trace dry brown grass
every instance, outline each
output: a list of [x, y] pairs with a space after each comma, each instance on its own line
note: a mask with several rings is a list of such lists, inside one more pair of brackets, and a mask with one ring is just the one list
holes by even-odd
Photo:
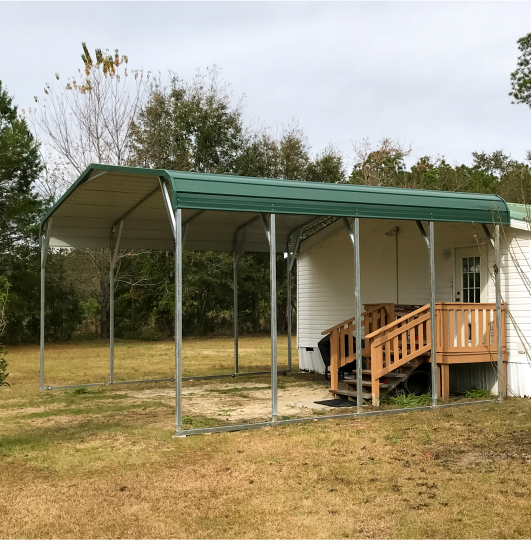
[[[18, 348], [10, 353], [13, 390], [0, 392], [0, 457], [2, 465], [0, 480], [0, 537], [105, 538], [109, 537], [290, 538], [416, 537], [423, 538], [527, 538], [531, 536], [531, 401], [513, 398], [501, 404], [478, 405], [411, 414], [292, 425], [253, 431], [191, 437], [183, 439], [172, 438], [173, 406], [163, 397], [148, 393], [140, 386], [94, 389], [78, 396], [71, 391], [38, 392], [38, 356], [33, 348]], [[98, 346], [57, 346], [57, 381], [74, 377], [73, 367], [100, 355]], [[156, 371], [172, 352], [170, 344], [131, 344], [136, 358], [160, 358], [149, 367]], [[212, 358], [219, 369], [231, 366], [230, 347], [221, 340], [197, 342], [197, 351], [219, 351]], [[256, 338], [246, 342], [250, 350], [256, 341], [256, 358], [267, 359], [267, 339]], [[188, 388], [207, 393], [215, 383], [196, 383]], [[286, 379], [284, 384], [298, 388], [304, 383], [300, 378]], [[268, 379], [259, 377], [245, 380], [258, 386]], [[171, 385], [148, 385], [152, 390], [169, 389]], [[241, 387], [243, 378], [231, 383]], [[20, 386], [21, 377], [30, 379]]]

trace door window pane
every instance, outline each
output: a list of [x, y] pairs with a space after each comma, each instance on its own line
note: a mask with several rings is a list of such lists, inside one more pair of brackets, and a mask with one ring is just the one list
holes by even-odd
[[480, 302], [481, 290], [481, 261], [480, 257], [466, 257], [462, 259], [462, 273], [461, 282], [463, 302]]

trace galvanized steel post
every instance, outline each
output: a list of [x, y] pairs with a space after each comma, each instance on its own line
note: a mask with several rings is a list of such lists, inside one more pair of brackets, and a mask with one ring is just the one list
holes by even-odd
[[496, 316], [497, 357], [498, 387], [498, 399], [502, 401], [504, 397], [503, 356], [503, 344], [502, 340], [503, 336], [502, 329], [501, 304], [501, 264], [500, 241], [500, 225], [496, 223], [495, 228], [495, 238], [494, 236], [496, 265], [495, 272]]
[[[287, 265], [287, 321], [288, 343], [288, 371], [291, 371], [292, 367], [292, 314], [291, 291], [291, 267], [292, 269], [290, 254], [288, 250]], [[288, 245], [289, 248], [289, 242]]]
[[437, 407], [438, 391], [437, 360], [436, 351], [436, 322], [435, 299], [435, 272], [434, 249], [434, 221], [429, 221], [429, 242], [428, 246], [429, 250], [429, 269], [430, 291], [430, 322], [431, 344], [431, 375], [432, 397], [432, 406]]
[[46, 247], [43, 236], [41, 236], [41, 265], [40, 288], [41, 297], [40, 300], [40, 389], [44, 390], [44, 360], [45, 316], [45, 272], [44, 255]]
[[357, 412], [362, 414], [363, 406], [363, 383], [362, 334], [362, 325], [361, 316], [362, 312], [361, 303], [360, 257], [359, 240], [359, 218], [355, 217], [353, 221], [352, 230], [353, 235], [354, 261], [354, 289], [355, 301], [354, 305], [355, 323], [356, 359], [356, 388]]
[[269, 232], [270, 250], [270, 278], [271, 282], [270, 286], [271, 294], [271, 375], [272, 409], [272, 421], [276, 423], [277, 417], [277, 298], [276, 275], [276, 231], [275, 214], [270, 214]]
[[237, 274], [238, 256], [235, 248], [233, 252], [233, 281], [234, 303], [233, 309], [234, 321], [234, 373], [237, 374], [239, 369], [238, 360], [238, 327], [239, 323], [238, 316], [238, 293]]
[[176, 416], [175, 420], [176, 426], [176, 432], [180, 432], [182, 428], [182, 218], [181, 209], [174, 210], [175, 222], [175, 372], [176, 394]]
[[114, 384], [114, 347], [115, 315], [115, 299], [114, 295], [115, 271], [115, 266], [124, 222], [121, 218], [118, 228], [118, 231], [115, 237], [116, 227], [116, 222], [111, 232], [110, 251], [110, 268], [109, 272], [110, 300], [109, 318], [110, 342], [110, 352], [109, 356], [110, 364], [109, 368], [110, 372], [110, 383]]
[[109, 380], [112, 385], [114, 382], [114, 323], [115, 309], [114, 300], [115, 302], [114, 293], [114, 261], [112, 245], [111, 243], [110, 258], [109, 285], [109, 293], [110, 295], [109, 300], [110, 304], [109, 313], [109, 337], [110, 341], [109, 364]]
[[45, 331], [45, 271], [48, 249], [50, 241], [51, 230], [53, 221], [53, 217], [48, 220], [45, 229], [43, 226], [44, 234], [40, 236], [41, 248], [41, 268], [40, 291], [41, 295], [40, 300], [40, 389], [44, 390], [44, 353]]

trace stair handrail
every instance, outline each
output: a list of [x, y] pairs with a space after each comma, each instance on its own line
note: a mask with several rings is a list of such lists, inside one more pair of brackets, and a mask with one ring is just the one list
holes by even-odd
[[420, 308], [401, 317], [397, 319], [391, 323], [365, 336], [366, 339], [371, 339], [375, 337], [379, 334], [392, 328], [402, 323], [405, 318], [409, 318], [416, 315], [421, 313], [428, 308], [429, 310], [430, 305], [426, 304]]
[[[356, 317], [354, 316], [322, 332], [321, 335], [326, 335], [337, 329], [341, 328], [345, 325], [355, 321]], [[387, 306], [392, 305], [391, 303], [383, 303], [375, 306], [369, 310], [366, 311], [361, 314], [362, 319], [367, 315], [373, 312], [375, 312], [383, 308], [385, 308], [389, 316], [390, 312], [387, 310]]]
[[[430, 329], [429, 321], [431, 316], [429, 303], [368, 335], [371, 342], [371, 380], [373, 404], [379, 405], [379, 380], [388, 373], [401, 367], [413, 359], [431, 350]], [[411, 346], [408, 346], [408, 341], [404, 342], [404, 337], [411, 333], [417, 335], [417, 328], [419, 337], [418, 347], [413, 349], [415, 341], [411, 341]], [[393, 353], [394, 357], [393, 363], [391, 360]], [[422, 328], [426, 324], [425, 332]], [[401, 334], [403, 338], [399, 341]], [[397, 356], [401, 353], [401, 357]]]

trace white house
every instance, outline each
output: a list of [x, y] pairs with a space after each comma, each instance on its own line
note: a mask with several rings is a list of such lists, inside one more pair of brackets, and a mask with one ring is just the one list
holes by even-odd
[[[297, 261], [297, 307], [298, 315], [297, 342], [300, 368], [321, 372], [325, 369], [317, 344], [325, 330], [354, 316], [354, 268], [353, 249], [343, 220], [338, 220], [302, 242]], [[383, 303], [426, 305], [430, 299], [428, 251], [415, 221], [379, 219], [360, 219], [361, 302], [365, 305]], [[506, 343], [508, 356], [507, 373], [507, 390], [509, 395], [531, 395], [531, 232], [528, 206], [509, 204], [511, 220], [510, 226], [504, 225], [501, 232], [501, 284], [502, 298], [507, 310]], [[494, 272], [494, 251], [483, 227], [476, 223], [435, 223], [435, 282], [437, 302], [495, 302]], [[496, 392], [497, 378], [494, 363], [453, 364], [449, 370], [450, 390], [461, 391], [480, 386]]]

